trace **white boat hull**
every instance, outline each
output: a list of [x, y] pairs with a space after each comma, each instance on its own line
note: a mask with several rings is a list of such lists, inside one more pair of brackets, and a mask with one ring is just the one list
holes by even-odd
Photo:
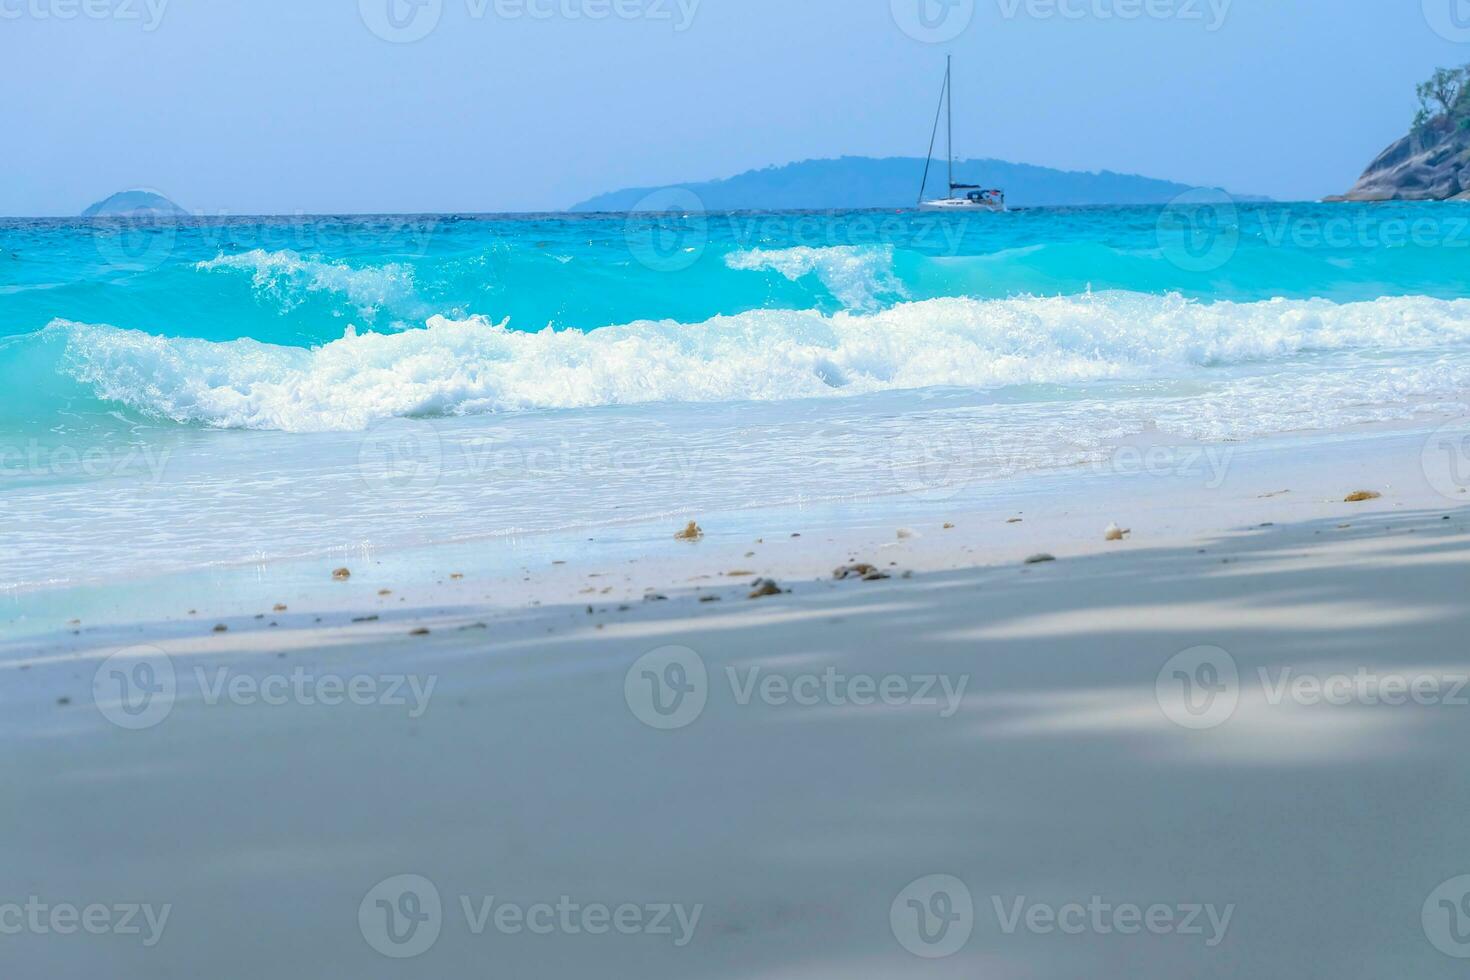
[[978, 202], [965, 199], [940, 199], [922, 202], [919, 209], [923, 211], [946, 212], [1005, 212], [1007, 209], [1003, 203], [993, 202]]

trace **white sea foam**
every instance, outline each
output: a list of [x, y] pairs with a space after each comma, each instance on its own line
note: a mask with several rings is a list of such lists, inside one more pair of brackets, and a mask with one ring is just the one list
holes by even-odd
[[200, 271], [234, 271], [251, 273], [253, 287], [260, 293], [274, 298], [287, 310], [298, 307], [307, 293], [330, 293], [342, 296], [366, 319], [372, 320], [383, 308], [397, 315], [421, 318], [430, 314], [417, 295], [414, 271], [411, 267], [395, 263], [358, 269], [343, 262], [305, 256], [291, 250], [274, 251], [257, 249], [197, 263], [195, 268]]
[[891, 245], [867, 246], [799, 247], [777, 250], [755, 249], [730, 253], [724, 258], [728, 268], [741, 271], [775, 271], [792, 282], [814, 274], [828, 291], [846, 308], [856, 310], [872, 310], [877, 308], [880, 297], [902, 297], [908, 295], [893, 273], [894, 250]]
[[[63, 370], [103, 397], [167, 419], [224, 427], [302, 431], [360, 429], [387, 417], [661, 402], [767, 401], [943, 386], [1067, 385], [1111, 380], [1180, 380], [1212, 388], [1210, 410], [1224, 425], [1241, 411], [1293, 412], [1311, 402], [1313, 378], [1328, 376], [1298, 354], [1366, 351], [1353, 377], [1334, 376], [1332, 392], [1354, 391], [1364, 406], [1379, 398], [1439, 394], [1466, 381], [1470, 351], [1454, 351], [1437, 374], [1423, 375], [1439, 350], [1470, 347], [1470, 301], [1406, 297], [1342, 305], [1322, 300], [1203, 304], [1176, 296], [1102, 292], [1087, 296], [990, 300], [952, 298], [902, 304], [877, 312], [753, 311], [694, 324], [643, 322], [589, 331], [518, 332], [482, 318], [430, 318], [426, 327], [392, 334], [353, 333], [312, 350], [242, 340], [225, 343], [163, 337], [101, 325], [55, 321], [45, 334], [64, 338]], [[1284, 401], [1234, 406], [1215, 382], [1222, 367], [1243, 370], [1286, 359], [1279, 376], [1258, 393]], [[1422, 355], [1412, 380], [1386, 354], [1415, 351]]]

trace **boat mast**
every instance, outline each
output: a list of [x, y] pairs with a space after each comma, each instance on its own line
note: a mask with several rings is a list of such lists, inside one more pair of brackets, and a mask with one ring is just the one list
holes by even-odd
[[[937, 138], [938, 127], [945, 107], [947, 94], [949, 90], [950, 74], [948, 65], [945, 80], [941, 93], [939, 103], [936, 107], [936, 114], [931, 133], [931, 139], [926, 157], [925, 167], [918, 203], [922, 207], [927, 186], [927, 181], [932, 163], [933, 152]], [[951, 161], [951, 184], [952, 182], [952, 159]], [[949, 192], [952, 197], [952, 187]]]
[[954, 158], [952, 141], [953, 125], [952, 55], [948, 55], [945, 87], [947, 95], [946, 101], [948, 114], [947, 131], [947, 151], [949, 163], [949, 188], [947, 194], [947, 199], [953, 199], [954, 181]]

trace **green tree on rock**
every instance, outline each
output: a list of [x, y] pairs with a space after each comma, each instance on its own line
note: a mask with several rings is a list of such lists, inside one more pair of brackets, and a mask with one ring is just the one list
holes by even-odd
[[1414, 131], [1422, 131], [1430, 126], [1459, 124], [1460, 128], [1466, 128], [1470, 121], [1470, 65], [1455, 69], [1438, 68], [1430, 78], [1416, 87], [1421, 106], [1414, 120]]

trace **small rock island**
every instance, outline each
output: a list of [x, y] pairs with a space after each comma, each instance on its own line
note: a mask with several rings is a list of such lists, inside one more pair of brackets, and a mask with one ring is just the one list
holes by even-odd
[[92, 205], [82, 212], [82, 217], [183, 217], [189, 215], [186, 210], [162, 195], [148, 190], [136, 189], [119, 192]]
[[1384, 150], [1368, 167], [1354, 187], [1344, 195], [1327, 198], [1333, 202], [1429, 201], [1470, 200], [1470, 65], [1456, 69], [1440, 69], [1417, 89], [1421, 105], [1410, 133]]

